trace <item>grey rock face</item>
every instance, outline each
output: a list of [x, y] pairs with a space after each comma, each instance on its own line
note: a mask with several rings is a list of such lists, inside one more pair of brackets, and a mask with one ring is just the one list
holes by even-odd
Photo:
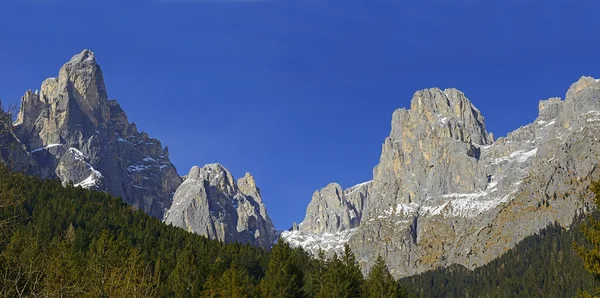
[[391, 271], [397, 277], [413, 275], [442, 266], [461, 264], [470, 268], [481, 266], [500, 256], [526, 237], [555, 222], [568, 228], [576, 216], [590, 211], [592, 197], [589, 191], [589, 182], [600, 178], [598, 167], [600, 152], [600, 84], [596, 79], [584, 77], [571, 86], [564, 101], [556, 97], [539, 103], [539, 116], [534, 123], [522, 127], [495, 141], [485, 128], [484, 120], [479, 111], [457, 90], [427, 89], [414, 94], [410, 110], [400, 109], [393, 113], [391, 135], [384, 141], [380, 162], [374, 169], [373, 177], [358, 225], [340, 225], [340, 229], [323, 229], [319, 222], [331, 218], [345, 218], [345, 210], [336, 210], [334, 214], [325, 214], [311, 206], [320, 204], [321, 198], [314, 197], [299, 231], [288, 232], [283, 235], [291, 244], [303, 246], [314, 252], [315, 247], [335, 249], [346, 241], [355, 253], [365, 272], [371, 267], [378, 254], [384, 256]]
[[201, 168], [196, 166], [192, 168], [184, 181], [175, 193], [172, 206], [165, 215], [165, 223], [170, 224], [207, 237], [227, 242], [241, 242], [267, 248], [277, 239], [278, 235], [262, 201], [259, 188], [257, 188], [254, 178], [248, 173], [243, 177], [239, 179], [237, 183], [229, 171], [219, 164], [209, 164]]
[[307, 209], [305, 220], [299, 226], [299, 230], [309, 232], [320, 234], [327, 233], [335, 233], [350, 229], [357, 227], [361, 219], [365, 202], [368, 196], [368, 188], [371, 182], [368, 182], [343, 191], [340, 185], [336, 183], [332, 183], [328, 185], [320, 191], [316, 191], [313, 195], [312, 200]]
[[12, 124], [12, 115], [8, 112], [4, 111], [0, 102], [0, 162], [9, 168], [15, 171], [34, 175], [39, 174], [37, 167], [37, 164], [27, 150], [27, 148], [23, 145], [15, 134]]
[[101, 69], [91, 51], [85, 50], [75, 56], [61, 68], [58, 77], [46, 79], [42, 84], [40, 92], [26, 92], [22, 99], [19, 114], [14, 124], [16, 134], [37, 163], [41, 177], [58, 177], [64, 184], [71, 183], [77, 186], [105, 190], [114, 195], [122, 197], [126, 202], [156, 217], [162, 218], [165, 210], [170, 207], [173, 193], [181, 183], [181, 179], [177, 174], [174, 166], [170, 163], [167, 148], [163, 148], [159, 140], [150, 138], [145, 132], [139, 132], [134, 124], [129, 122], [126, 115], [117, 102], [108, 98]]

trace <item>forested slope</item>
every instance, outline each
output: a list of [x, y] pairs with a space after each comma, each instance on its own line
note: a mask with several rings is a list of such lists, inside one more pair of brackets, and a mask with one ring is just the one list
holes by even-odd
[[566, 230], [556, 225], [551, 226], [534, 235], [527, 238], [501, 257], [484, 266], [471, 271], [464, 267], [458, 265], [425, 273], [400, 280], [401, 285], [410, 290], [411, 294], [417, 297], [571, 297], [577, 294], [579, 290], [593, 289], [598, 283], [591, 274], [584, 269], [583, 262], [572, 247], [574, 241], [582, 244], [586, 242], [579, 228], [581, 221], [577, 221], [571, 230]]
[[0, 166], [0, 274], [0, 297], [45, 297], [52, 296], [73, 297], [328, 297], [400, 297], [402, 292], [382, 261], [365, 280], [361, 274], [355, 258], [348, 247], [340, 257], [327, 260], [312, 258], [301, 249], [292, 249], [281, 240], [269, 251], [247, 245], [222, 243], [167, 225], [105, 193], [87, 190], [69, 185], [63, 188], [58, 180], [46, 180], [11, 172], [5, 166]]

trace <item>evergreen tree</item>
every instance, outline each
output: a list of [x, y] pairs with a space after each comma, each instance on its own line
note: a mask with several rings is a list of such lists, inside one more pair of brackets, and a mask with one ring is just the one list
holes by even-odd
[[345, 244], [344, 248], [344, 252], [342, 256], [342, 259], [344, 271], [344, 277], [348, 280], [350, 284], [349, 291], [350, 297], [359, 297], [361, 292], [362, 285], [364, 278], [362, 274], [359, 266], [354, 255], [349, 246], [350, 245]]
[[317, 258], [310, 261], [310, 267], [306, 270], [309, 272], [305, 276], [304, 286], [304, 290], [305, 294], [309, 297], [314, 297], [318, 295], [322, 288], [324, 275], [326, 271], [326, 263], [324, 254], [323, 250], [319, 250]]
[[123, 254], [129, 250], [122, 236], [117, 239], [111, 236], [109, 230], [103, 230], [98, 239], [90, 245], [90, 249], [87, 255], [88, 261], [87, 266], [87, 284], [86, 286], [88, 294], [95, 297], [108, 297], [118, 289], [119, 285], [117, 281], [121, 278], [115, 273], [119, 265], [122, 266], [126, 259], [127, 255]]
[[177, 258], [177, 262], [175, 267], [171, 273], [168, 280], [169, 285], [173, 292], [170, 294], [176, 297], [198, 297], [201, 292], [201, 287], [203, 283], [197, 271], [198, 270], [197, 257], [190, 246], [186, 246]]
[[254, 287], [247, 272], [244, 270], [238, 269], [234, 267], [231, 267], [223, 273], [219, 281], [220, 296], [230, 298], [245, 298], [256, 297]]
[[303, 277], [298, 265], [293, 257], [293, 252], [289, 245], [280, 238], [277, 244], [273, 246], [270, 255], [270, 259], [265, 277], [262, 280], [260, 286], [260, 290], [263, 297], [268, 298], [283, 298], [302, 297], [302, 283]]
[[[583, 260], [585, 269], [593, 275], [596, 279], [600, 279], [600, 221], [595, 218], [590, 217], [587, 224], [581, 224], [581, 231], [586, 238], [589, 246], [573, 242], [573, 248]], [[600, 206], [600, 182], [592, 183], [592, 190], [595, 195], [595, 202], [596, 206]], [[587, 291], [582, 291], [578, 294], [583, 297], [596, 297], [600, 296], [600, 287], [596, 287], [595, 289], [590, 289], [591, 292]]]
[[403, 297], [401, 289], [399, 285], [390, 274], [383, 258], [379, 255], [375, 263], [363, 285], [362, 293], [364, 298], [384, 298]]
[[316, 297], [322, 298], [337, 297], [343, 298], [360, 297], [363, 280], [362, 274], [354, 256], [348, 245], [345, 245], [343, 254], [340, 258], [336, 255], [326, 263], [327, 270], [323, 276], [323, 279], [321, 289]]
[[201, 297], [204, 298], [217, 298], [221, 297], [220, 295], [220, 291], [218, 282], [213, 275], [210, 275], [204, 284], [202, 294], [201, 292]]
[[49, 261], [44, 271], [46, 272], [44, 279], [44, 296], [51, 297], [68, 297], [80, 295], [84, 292], [84, 287], [82, 277], [79, 273], [82, 271], [82, 262], [77, 256], [74, 250], [75, 246], [75, 232], [72, 223], [68, 228], [65, 234], [64, 239], [60, 241], [56, 240], [50, 244], [49, 253], [48, 257]]

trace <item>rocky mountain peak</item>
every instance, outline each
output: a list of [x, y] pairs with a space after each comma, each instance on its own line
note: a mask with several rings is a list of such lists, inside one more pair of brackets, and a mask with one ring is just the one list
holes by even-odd
[[78, 64], [85, 63], [87, 62], [92, 64], [96, 64], [95, 55], [92, 51], [88, 49], [84, 49], [79, 53], [73, 56], [68, 63], [68, 64], [73, 65]]
[[538, 105], [539, 113], [538, 120], [544, 121], [548, 121], [555, 118], [559, 115], [562, 110], [563, 106], [563, 102], [561, 98], [554, 97], [556, 98], [551, 98], [547, 100], [541, 100]]
[[248, 172], [246, 172], [244, 176], [245, 177], [239, 178], [237, 183], [239, 188], [243, 193], [247, 195], [253, 196], [258, 199], [256, 200], [261, 200], [260, 195], [260, 189], [257, 187], [256, 182], [253, 176]]
[[575, 99], [577, 94], [591, 87], [594, 88], [600, 88], [600, 82], [592, 77], [586, 76], [582, 76], [578, 81], [572, 84], [567, 92], [566, 101], [569, 101]]
[[171, 197], [181, 180], [159, 141], [151, 138], [145, 133], [139, 132], [134, 124], [130, 124], [126, 115], [117, 102], [113, 100], [109, 101], [102, 72], [92, 51], [85, 50], [73, 57], [61, 67], [58, 77], [44, 80], [40, 92], [27, 91], [22, 98], [19, 112], [15, 126], [15, 132], [20, 140], [40, 166], [40, 172], [43, 177], [59, 178], [64, 184], [71, 182], [77, 186], [100, 189], [121, 197], [127, 202], [156, 217], [162, 218], [165, 209], [170, 207]]
[[185, 229], [195, 233], [224, 241], [236, 241], [268, 248], [277, 237], [277, 233], [268, 215], [253, 177], [248, 173], [243, 177], [239, 179], [240, 184], [238, 185], [229, 171], [220, 164], [215, 163], [200, 167], [196, 166], [192, 167], [184, 181], [174, 194], [172, 207], [165, 214], [165, 222]]
[[[335, 208], [333, 203], [344, 201], [333, 188], [317, 191], [308, 207], [305, 220], [297, 230], [286, 232], [282, 235], [288, 242], [314, 252], [319, 248], [330, 252], [343, 247], [343, 243], [350, 245], [365, 273], [379, 254], [384, 257], [391, 272], [397, 277], [412, 275], [425, 271], [454, 264], [461, 264], [469, 268], [481, 266], [500, 256], [526, 237], [553, 223], [569, 228], [576, 216], [589, 212], [593, 196], [589, 191], [590, 182], [600, 179], [600, 146], [598, 142], [600, 131], [600, 80], [584, 77], [570, 87], [564, 101], [559, 98], [550, 98], [539, 102], [539, 117], [534, 122], [519, 128], [496, 141], [486, 132], [483, 119], [479, 111], [457, 90], [426, 89], [415, 93], [409, 110], [401, 109], [394, 111], [390, 136], [384, 140], [379, 164], [374, 168], [373, 181], [363, 185], [367, 195], [363, 205], [360, 222], [355, 228], [324, 229], [344, 220], [349, 208]], [[355, 192], [352, 188], [343, 192], [346, 198]]]
[[358, 226], [362, 216], [362, 212], [364, 207], [367, 194], [363, 193], [361, 197], [361, 188], [366, 186], [362, 184], [344, 191], [339, 183], [330, 183], [320, 190], [314, 192], [310, 203], [307, 209], [306, 216], [302, 223], [299, 226], [300, 231], [315, 233], [319, 234], [328, 233], [335, 233]]
[[429, 137], [444, 138], [451, 138], [467, 143], [471, 142], [483, 145], [487, 145], [493, 143], [493, 136], [486, 131], [484, 119], [480, 112], [466, 97], [462, 92], [456, 89], [447, 89], [442, 91], [438, 88], [431, 88], [417, 91], [414, 95], [411, 101], [411, 110], [401, 109], [395, 111], [392, 118], [392, 131], [390, 135], [392, 140], [400, 140], [404, 138], [425, 138]]

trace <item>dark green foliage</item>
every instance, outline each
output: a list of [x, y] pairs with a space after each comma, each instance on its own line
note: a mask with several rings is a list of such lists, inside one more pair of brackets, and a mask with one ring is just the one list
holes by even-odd
[[583, 236], [577, 229], [565, 230], [557, 225], [552, 225], [535, 235], [528, 237], [501, 257], [484, 266], [472, 271], [462, 266], [456, 265], [400, 280], [401, 285], [416, 297], [565, 297], [573, 297], [580, 289], [592, 289], [597, 285], [597, 281], [584, 270], [583, 263], [575, 251], [571, 248], [573, 241], [579, 242], [583, 241]]
[[371, 269], [363, 285], [362, 294], [364, 298], [387, 298], [402, 297], [404, 296], [399, 285], [390, 274], [383, 258], [379, 255], [374, 266]]
[[[582, 259], [585, 269], [598, 280], [600, 277], [600, 221], [597, 219], [592, 217], [588, 219], [587, 224], [581, 224], [581, 232], [585, 237], [587, 241], [587, 245], [580, 242], [573, 242], [573, 248]], [[579, 293], [581, 297], [596, 297], [600, 296], [600, 287], [596, 286], [595, 288], [589, 288]], [[600, 182], [597, 182], [592, 185], [592, 189], [595, 194], [595, 203], [597, 207], [600, 206]]]
[[343, 256], [339, 257], [335, 256], [326, 262], [326, 270], [323, 275], [321, 288], [316, 297], [322, 298], [329, 297], [333, 298], [334, 297], [346, 298], [353, 297], [360, 297], [363, 277], [353, 254], [348, 245], [345, 245]]
[[[72, 186], [62, 187], [59, 181], [44, 180], [8, 171], [5, 166], [0, 167], [0, 297], [36, 296], [79, 297], [382, 297], [401, 297], [402, 293], [380, 259], [364, 281], [352, 251], [347, 248], [341, 256], [325, 260], [324, 256], [314, 259], [301, 249], [292, 249], [281, 241], [269, 252], [246, 245], [221, 243], [169, 226], [129, 206], [106, 193], [86, 190]], [[471, 271], [458, 265], [401, 280], [400, 285], [416, 296], [433, 297], [570, 297], [585, 289], [594, 289], [598, 283], [594, 276], [585, 271], [583, 262], [572, 248], [572, 243], [586, 243], [583, 234], [577, 229], [566, 231], [557, 226], [551, 226], [538, 234], [527, 238], [514, 249], [484, 267]], [[575, 247], [584, 252], [595, 247], [583, 244]], [[587, 227], [597, 230], [592, 220]], [[587, 236], [594, 235], [591, 231], [583, 229]]]
[[265, 277], [262, 280], [260, 286], [262, 297], [271, 298], [285, 298], [302, 297], [303, 294], [302, 289], [303, 274], [300, 268], [298, 261], [294, 256], [293, 251], [288, 244], [287, 244], [280, 238], [277, 244], [273, 246], [270, 255], [270, 259]]
[[225, 244], [189, 233], [181, 229], [168, 226], [149, 216], [102, 192], [91, 191], [71, 186], [63, 187], [58, 181], [44, 180], [10, 172], [2, 165], [0, 171], [0, 200], [4, 202], [0, 208], [0, 221], [6, 222], [1, 226], [4, 237], [0, 239], [0, 296], [74, 296], [107, 297], [199, 296], [209, 275], [219, 278], [232, 267], [236, 267], [236, 274], [254, 286], [263, 276], [269, 258], [266, 251], [246, 245], [234, 244]]
[[348, 247], [342, 257], [329, 260], [311, 258], [304, 250], [291, 248], [281, 240], [268, 252], [261, 249], [236, 243], [226, 244], [187, 232], [181, 229], [165, 225], [158, 220], [138, 211], [106, 193], [76, 188], [71, 185], [63, 188], [59, 181], [40, 179], [8, 171], [5, 166], [0, 166], [0, 231], [4, 237], [0, 238], [0, 297], [38, 296], [75, 297], [313, 297], [359, 297], [363, 279], [353, 254]]
[[325, 259], [323, 251], [319, 251], [318, 258], [309, 261], [309, 270], [304, 270], [308, 272], [305, 276], [304, 287], [304, 291], [308, 297], [314, 297], [321, 291], [323, 284], [323, 278], [326, 271]]

